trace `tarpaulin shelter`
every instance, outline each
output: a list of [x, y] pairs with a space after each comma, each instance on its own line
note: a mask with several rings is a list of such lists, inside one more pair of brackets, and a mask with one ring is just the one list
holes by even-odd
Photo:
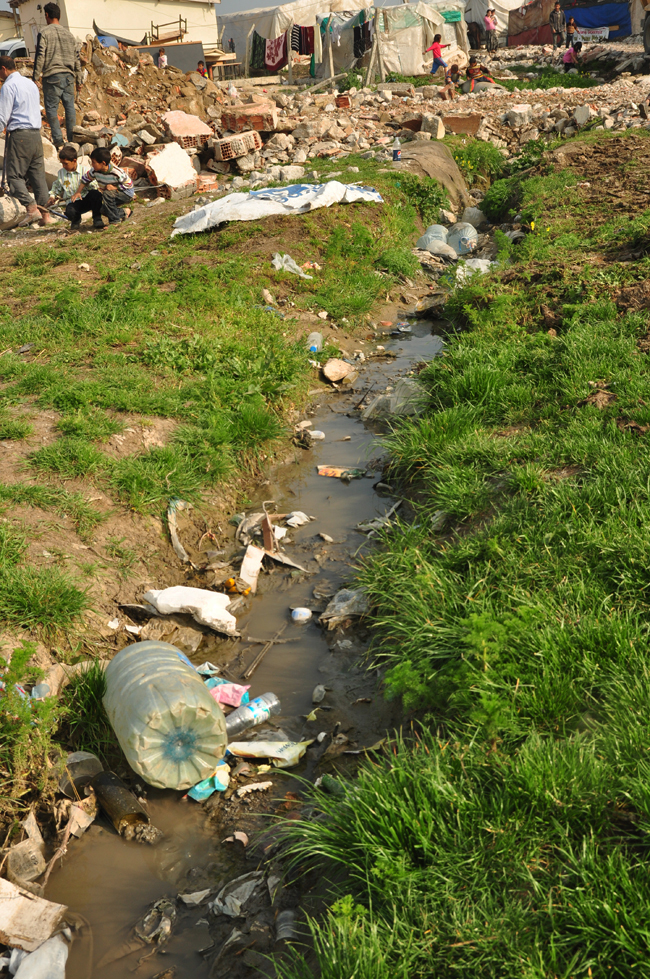
[[479, 24], [483, 33], [484, 19], [488, 8], [494, 9], [497, 17], [497, 32], [503, 44], [507, 43], [509, 28], [509, 17], [512, 10], [523, 7], [521, 0], [467, 0], [464, 12], [465, 22]]
[[439, 0], [433, 3], [422, 2], [378, 8], [377, 35], [380, 54], [385, 72], [397, 72], [408, 76], [423, 74], [430, 70], [433, 58], [431, 53], [423, 54], [432, 43], [435, 34], [441, 34], [443, 44], [451, 46], [443, 52], [443, 59], [449, 64], [457, 61], [462, 67], [467, 63], [469, 50], [464, 12], [465, 4], [456, 0]]
[[[623, 2], [603, 2], [591, 0], [564, 0], [562, 6], [566, 18], [573, 16], [578, 27], [577, 39], [581, 33], [581, 27], [585, 32], [585, 40], [628, 37], [632, 32], [631, 3], [627, 0]], [[532, 2], [514, 9], [510, 11], [508, 25], [508, 46], [552, 43], [552, 33], [549, 23], [549, 18], [554, 6], [554, 0], [532, 0]]]

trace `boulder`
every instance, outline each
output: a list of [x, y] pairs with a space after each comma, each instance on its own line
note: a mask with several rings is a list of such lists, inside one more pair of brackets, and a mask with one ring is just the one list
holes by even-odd
[[448, 147], [439, 141], [418, 142], [414, 141], [402, 147], [401, 161], [391, 163], [393, 168], [414, 173], [419, 176], [427, 176], [437, 180], [446, 191], [454, 208], [469, 204], [469, 200], [465, 181]]
[[337, 383], [355, 371], [354, 366], [340, 359], [332, 358], [326, 362], [323, 368], [323, 373], [326, 379], [332, 383]]
[[426, 114], [422, 116], [421, 128], [421, 132], [431, 134], [431, 137], [435, 139], [443, 139], [445, 135], [445, 127], [442, 118], [437, 115]]
[[574, 116], [575, 122], [578, 127], [582, 127], [593, 118], [595, 117], [596, 113], [588, 104], [583, 104], [583, 105], [576, 107], [574, 111]]
[[530, 123], [533, 115], [532, 108], [529, 104], [520, 104], [512, 107], [506, 114], [507, 121], [511, 127], [518, 128]]

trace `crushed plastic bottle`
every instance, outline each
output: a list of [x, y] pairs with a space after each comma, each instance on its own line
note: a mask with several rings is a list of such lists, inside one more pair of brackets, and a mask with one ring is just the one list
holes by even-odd
[[251, 727], [257, 726], [265, 722], [271, 717], [281, 712], [281, 704], [279, 698], [271, 692], [256, 698], [246, 705], [240, 707], [228, 715], [225, 721], [226, 730], [229, 740]]

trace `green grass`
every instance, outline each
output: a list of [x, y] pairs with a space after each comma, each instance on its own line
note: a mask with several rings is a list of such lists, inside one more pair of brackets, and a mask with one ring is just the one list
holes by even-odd
[[94, 663], [70, 682], [63, 695], [63, 702], [65, 713], [65, 724], [60, 736], [65, 743], [75, 750], [89, 751], [96, 755], [109, 767], [115, 759], [115, 755], [120, 753], [115, 741], [115, 737], [103, 705], [103, 698], [106, 692], [106, 680], [104, 668]]
[[[520, 979], [645, 975], [650, 969], [650, 949], [643, 911], [648, 899], [645, 867], [650, 819], [648, 768], [650, 560], [650, 466], [645, 426], [650, 432], [650, 367], [637, 342], [648, 334], [648, 309], [622, 311], [614, 301], [617, 288], [650, 279], [650, 257], [617, 262], [622, 250], [647, 244], [650, 210], [625, 215], [582, 192], [575, 171], [521, 176], [493, 193], [495, 207], [518, 207], [531, 230], [521, 245], [502, 247], [502, 267], [453, 291], [444, 311], [458, 330], [449, 334], [445, 352], [418, 375], [429, 400], [423, 416], [396, 423], [383, 440], [391, 456], [383, 477], [411, 499], [416, 516], [383, 533], [381, 546], [358, 572], [373, 607], [371, 664], [384, 666], [385, 693], [419, 716], [424, 730], [390, 744], [386, 757], [369, 760], [340, 796], [314, 794], [317, 819], [296, 821], [289, 829], [295, 868], [314, 871], [329, 883], [329, 912], [311, 921], [312, 945], [281, 968], [284, 978], [345, 975], [366, 979], [469, 976]], [[644, 181], [644, 168], [619, 162], [609, 170], [632, 191]]]

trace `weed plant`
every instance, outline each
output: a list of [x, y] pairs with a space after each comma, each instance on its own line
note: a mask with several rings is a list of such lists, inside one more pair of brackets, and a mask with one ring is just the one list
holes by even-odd
[[[621, 250], [647, 242], [650, 211], [621, 218], [616, 205], [599, 202], [597, 222], [573, 171], [517, 178], [516, 202], [531, 230], [521, 245], [501, 249], [509, 264], [455, 289], [446, 309], [453, 327], [445, 352], [418, 375], [429, 397], [424, 415], [396, 424], [385, 440], [391, 456], [386, 478], [412, 496], [416, 519], [384, 533], [382, 547], [361, 567], [360, 578], [373, 606], [374, 664], [384, 664], [386, 693], [419, 713], [424, 727], [365, 764], [340, 797], [316, 792], [314, 802], [324, 817], [296, 822], [288, 829], [296, 868], [315, 868], [332, 882], [330, 911], [312, 922], [313, 948], [282, 967], [284, 979], [321, 975], [442, 977], [483, 975], [503, 979], [646, 975], [650, 970], [650, 948], [645, 921], [650, 804], [648, 790], [650, 494], [650, 374], [645, 349], [648, 325], [646, 303], [615, 304], [621, 286], [641, 286], [650, 276], [650, 259], [617, 262]], [[644, 174], [614, 163], [610, 173], [632, 189]]]

